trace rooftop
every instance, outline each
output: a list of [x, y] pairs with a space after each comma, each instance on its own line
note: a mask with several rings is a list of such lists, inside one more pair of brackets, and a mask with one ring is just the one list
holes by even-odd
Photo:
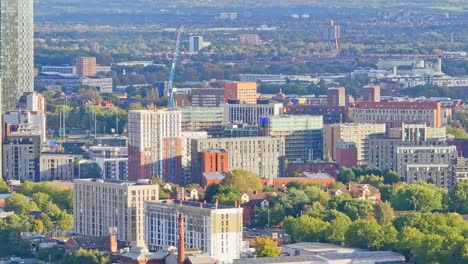
[[176, 205], [188, 207], [193, 207], [207, 209], [211, 209], [209, 210], [216, 209], [236, 209], [236, 207], [232, 206], [220, 205], [219, 203], [218, 205], [209, 203], [203, 203], [190, 201], [165, 199], [167, 200], [153, 201], [148, 201], [148, 203], [157, 204]]

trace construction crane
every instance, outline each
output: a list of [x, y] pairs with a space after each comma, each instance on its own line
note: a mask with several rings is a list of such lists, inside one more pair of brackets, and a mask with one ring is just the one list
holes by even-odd
[[[183, 29], [183, 26], [179, 26], [177, 33], [176, 44], [174, 52], [173, 57], [172, 65], [167, 88], [167, 94], [169, 97], [169, 111], [175, 111], [176, 107], [174, 95], [176, 90], [173, 86], [173, 83], [176, 69], [176, 65], [179, 58], [180, 52], [180, 40]], [[169, 165], [167, 169], [167, 176], [171, 182], [175, 182], [176, 178], [176, 159], [175, 155], [176, 143], [175, 135], [170, 135], [170, 152]]]
[[174, 94], [176, 90], [174, 89], [173, 84], [176, 69], [176, 65], [180, 55], [180, 38], [183, 30], [183, 26], [179, 26], [177, 33], [176, 46], [174, 51], [172, 64], [167, 90], [167, 94], [169, 97], [169, 110], [173, 111], [174, 109], [175, 111], [175, 103]]

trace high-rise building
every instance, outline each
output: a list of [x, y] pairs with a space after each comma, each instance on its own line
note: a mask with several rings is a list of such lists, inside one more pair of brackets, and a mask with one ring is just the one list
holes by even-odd
[[204, 36], [191, 36], [189, 39], [189, 51], [193, 53], [199, 52], [199, 51], [205, 47], [205, 43], [203, 37]]
[[181, 175], [181, 159], [182, 151], [181, 128], [181, 112], [177, 111], [172, 111], [158, 110], [154, 111], [150, 110], [135, 110], [128, 113], [128, 136], [129, 140], [128, 144], [129, 166], [129, 180], [149, 179], [153, 176], [157, 177], [167, 182], [178, 183], [182, 182]]
[[363, 101], [374, 102], [380, 102], [380, 87], [378, 86], [365, 86], [363, 90]]
[[224, 86], [224, 99], [227, 104], [231, 100], [235, 100], [242, 104], [255, 104], [260, 95], [257, 92], [257, 83], [253, 82], [227, 82]]
[[265, 117], [281, 115], [283, 114], [283, 104], [277, 104], [223, 104], [224, 112], [224, 122], [229, 124], [232, 123], [258, 125], [260, 117]]
[[71, 74], [75, 75], [76, 73], [76, 67], [74, 66], [68, 65], [64, 65], [62, 66], [42, 66], [41, 72], [51, 72], [65, 74]]
[[285, 137], [285, 160], [296, 162], [304, 162], [322, 158], [322, 141], [323, 118], [322, 116], [301, 115], [284, 115], [280, 116], [275, 116], [260, 118], [260, 127], [262, 130], [264, 136], [281, 137]]
[[243, 208], [224, 206], [216, 204], [201, 203], [177, 200], [162, 200], [160, 201], [151, 201], [145, 202], [145, 239], [149, 249], [153, 251], [161, 250], [165, 246], [177, 246], [178, 238], [179, 214], [184, 215], [186, 220], [185, 227], [185, 234], [184, 239], [186, 248], [197, 248], [222, 263], [232, 263], [233, 259], [239, 258], [241, 253], [243, 225]]
[[333, 124], [325, 125], [323, 129], [323, 154], [324, 158], [330, 158], [337, 161], [337, 148], [340, 142], [350, 142], [354, 143], [357, 149], [357, 159], [359, 163], [366, 164], [369, 159], [368, 148], [369, 140], [371, 136], [384, 135], [386, 131], [385, 124], [376, 124], [364, 123], [360, 124], [348, 123], [344, 123], [340, 124]]
[[74, 182], [73, 203], [74, 217], [74, 232], [81, 236], [89, 236], [93, 237], [102, 236], [107, 236], [110, 229], [114, 229], [119, 241], [130, 243], [131, 246], [144, 247], [145, 243], [144, 234], [144, 228], [145, 224], [144, 215], [144, 201], [155, 201], [159, 199], [159, 186], [154, 184], [149, 184], [149, 181], [127, 182], [115, 180], [111, 181], [107, 181], [100, 179], [76, 179]]
[[82, 76], [92, 76], [96, 75], [97, 71], [96, 57], [77, 57], [75, 61], [76, 71], [77, 75]]
[[389, 127], [401, 127], [402, 123], [415, 124], [425, 124], [431, 127], [440, 127], [444, 125], [442, 121], [442, 114], [440, 102], [356, 102], [354, 110], [355, 123], [385, 123]]
[[33, 91], [34, 87], [34, 36], [33, 13], [33, 0], [0, 0], [0, 76], [2, 79], [2, 112], [15, 109], [16, 103], [23, 93]]
[[228, 166], [229, 170], [240, 169], [248, 170], [258, 175], [260, 178], [267, 179], [271, 182], [276, 178], [282, 177], [284, 170], [285, 141], [284, 137], [240, 137], [238, 138], [220, 138], [198, 139], [192, 140], [192, 158], [193, 182], [200, 182], [201, 175], [200, 174], [201, 169], [200, 156], [203, 152], [215, 149], [223, 149], [227, 151], [229, 160]]
[[345, 89], [344, 87], [340, 87], [338, 88], [329, 88], [327, 94], [327, 105], [330, 106], [346, 106], [346, 98]]

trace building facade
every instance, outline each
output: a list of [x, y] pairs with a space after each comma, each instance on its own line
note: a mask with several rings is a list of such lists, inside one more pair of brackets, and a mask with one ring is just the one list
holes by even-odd
[[187, 107], [185, 108], [177, 108], [181, 113], [181, 125], [183, 131], [206, 131], [209, 135], [214, 136], [219, 136], [221, 132], [224, 115], [224, 110], [220, 107]]
[[192, 183], [192, 139], [207, 139], [208, 135], [206, 131], [198, 131], [194, 132], [188, 131], [182, 131], [181, 134], [182, 144], [183, 142], [182, 149], [182, 159], [181, 163], [182, 169], [182, 183], [186, 185]]
[[346, 94], [345, 89], [344, 87], [340, 87], [338, 88], [329, 88], [327, 94], [327, 105], [330, 106], [346, 106]]
[[226, 104], [230, 100], [234, 100], [238, 101], [242, 104], [255, 104], [260, 95], [257, 92], [257, 82], [227, 82], [224, 86], [224, 97]]
[[15, 109], [16, 102], [24, 92], [29, 92], [34, 90], [34, 35], [33, 12], [33, 0], [0, 0], [0, 77], [2, 80], [2, 91], [1, 95], [2, 105], [2, 113], [6, 111]]
[[128, 158], [97, 158], [99, 159], [95, 159], [95, 161], [99, 166], [102, 172], [102, 178], [108, 180], [128, 180]]
[[42, 66], [41, 71], [42, 72], [52, 72], [66, 74], [76, 74], [76, 67], [74, 66], [68, 65], [65, 65], [61, 66]]
[[158, 110], [154, 111], [150, 110], [135, 110], [129, 112], [128, 119], [128, 136], [129, 180], [149, 179], [153, 176], [157, 177], [166, 182], [179, 183], [182, 181], [181, 177], [181, 159], [182, 151], [181, 128], [181, 112], [177, 111], [172, 111]]
[[223, 104], [224, 112], [224, 122], [229, 124], [234, 123], [242, 124], [259, 125], [259, 117], [266, 117], [279, 115], [283, 114], [283, 104]]
[[74, 156], [66, 154], [46, 153], [40, 153], [40, 181], [70, 181], [74, 179]]
[[281, 137], [285, 137], [285, 159], [289, 161], [298, 162], [303, 162], [318, 159], [322, 159], [322, 142], [323, 116], [295, 115], [283, 115], [281, 116], [275, 116], [260, 118], [260, 126], [264, 136]]
[[220, 107], [225, 102], [224, 95], [224, 89], [222, 88], [192, 88], [191, 91], [191, 100], [192, 106], [197, 107]]
[[395, 160], [396, 172], [408, 183], [420, 182], [420, 181], [433, 183], [442, 188], [452, 188], [456, 181], [456, 166], [457, 152], [455, 146], [398, 146], [395, 151]]
[[327, 106], [305, 105], [292, 105], [285, 108], [285, 113], [292, 115], [322, 115], [324, 124], [331, 124], [347, 122], [349, 116], [347, 107], [341, 106]]
[[77, 179], [73, 182], [74, 187], [73, 198], [74, 222], [74, 232], [79, 235], [84, 236], [108, 236], [110, 229], [115, 229], [116, 234], [119, 241], [127, 242], [130, 246], [144, 246], [144, 201], [155, 201], [159, 199], [159, 185], [154, 185], [144, 181], [136, 182], [110, 181], [106, 181], [99, 179]]
[[329, 124], [324, 126], [323, 133], [324, 142], [323, 145], [323, 155], [325, 160], [328, 157], [333, 160], [337, 160], [337, 149], [340, 142], [345, 142], [354, 143], [357, 149], [357, 158], [360, 163], [365, 164], [369, 161], [368, 147], [370, 136], [384, 135], [386, 131], [385, 124], [379, 124], [363, 123], [361, 124], [347, 123], [341, 124]]
[[365, 86], [363, 90], [363, 101], [374, 102], [380, 102], [380, 87], [378, 86]]
[[284, 169], [285, 141], [283, 137], [245, 137], [243, 138], [215, 138], [196, 140], [192, 140], [192, 165], [194, 178], [194, 182], [199, 182], [201, 176], [199, 172], [201, 171], [200, 156], [203, 152], [216, 149], [224, 149], [228, 154], [229, 159], [228, 166], [230, 170], [239, 169], [248, 170], [256, 174], [261, 178], [271, 181], [275, 178], [282, 177]]
[[425, 124], [431, 127], [439, 127], [443, 126], [441, 111], [441, 106], [439, 102], [356, 102], [354, 110], [355, 123], [383, 123], [387, 124], [387, 127], [400, 127], [402, 123], [410, 123]]
[[96, 75], [97, 71], [96, 68], [97, 66], [95, 57], [80, 57], [75, 59], [76, 73], [80, 76], [92, 76]]
[[159, 201], [150, 201], [145, 203], [145, 238], [149, 249], [155, 251], [159, 250], [166, 246], [177, 246], [178, 238], [179, 214], [185, 215], [185, 235], [184, 239], [186, 248], [197, 248], [222, 263], [232, 263], [233, 260], [240, 257], [242, 240], [243, 225], [242, 221], [243, 215], [243, 208], [223, 206], [219, 205], [178, 200], [163, 200]]
[[40, 181], [40, 145], [41, 147], [40, 139], [40, 135], [31, 133], [17, 132], [13, 132], [6, 136], [3, 143], [3, 178], [6, 180], [16, 180], [38, 182]]

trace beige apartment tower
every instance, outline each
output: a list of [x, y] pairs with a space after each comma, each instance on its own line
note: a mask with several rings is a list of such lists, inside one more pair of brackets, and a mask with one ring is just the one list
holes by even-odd
[[78, 57], [80, 58], [76, 58], [75, 63], [77, 75], [82, 76], [92, 76], [96, 75], [97, 71], [96, 57]]
[[101, 179], [76, 179], [74, 182], [73, 205], [74, 211], [74, 232], [79, 235], [86, 236], [107, 236], [110, 229], [115, 229], [119, 241], [130, 243], [131, 246], [144, 246], [144, 201], [155, 201], [159, 199], [159, 185], [149, 184], [149, 181], [127, 182], [115, 180], [109, 181], [105, 181]]
[[365, 86], [363, 90], [363, 101], [374, 102], [380, 102], [380, 87], [378, 86]]
[[255, 104], [260, 95], [257, 92], [257, 83], [253, 82], [229, 82], [224, 84], [224, 97], [226, 104], [230, 100], [235, 100], [242, 104]]
[[340, 87], [338, 88], [329, 88], [327, 94], [327, 105], [330, 106], [346, 106], [346, 94], [345, 89], [344, 87]]

